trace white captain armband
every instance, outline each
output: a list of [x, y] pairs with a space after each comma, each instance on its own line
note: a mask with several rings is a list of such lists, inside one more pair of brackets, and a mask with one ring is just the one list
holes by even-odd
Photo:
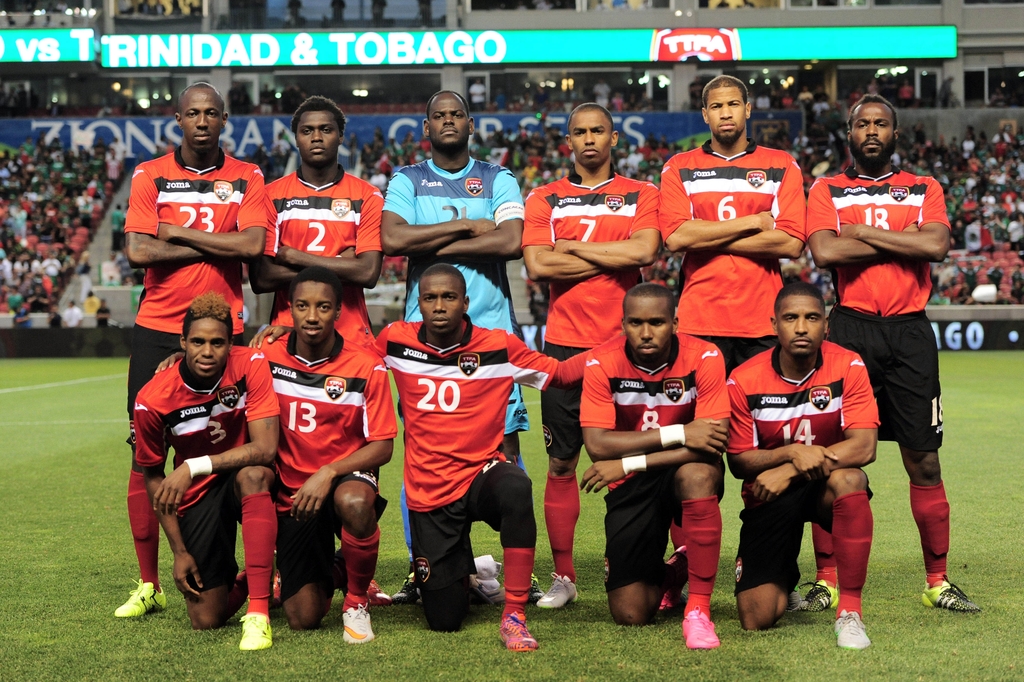
[[525, 219], [525, 208], [522, 204], [514, 202], [506, 202], [495, 209], [494, 214], [494, 223], [497, 225], [508, 220], [521, 219]]

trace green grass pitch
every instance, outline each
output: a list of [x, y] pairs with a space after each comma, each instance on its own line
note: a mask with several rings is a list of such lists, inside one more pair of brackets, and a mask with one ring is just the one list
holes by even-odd
[[[474, 607], [461, 633], [430, 634], [418, 607], [380, 608], [372, 612], [377, 641], [365, 646], [344, 645], [337, 607], [317, 632], [291, 633], [279, 611], [272, 615], [276, 641], [270, 651], [242, 653], [236, 648], [241, 632], [236, 620], [219, 631], [193, 633], [189, 628], [182, 599], [170, 580], [170, 553], [161, 539], [161, 569], [168, 592], [168, 610], [137, 620], [116, 620], [111, 613], [126, 597], [137, 572], [124, 504], [129, 453], [125, 442], [125, 359], [0, 361], [0, 559], [0, 679], [146, 679], [569, 680], [868, 679], [901, 680], [1022, 679], [1024, 668], [1020, 633], [1024, 630], [1024, 596], [1021, 589], [1024, 459], [1021, 381], [1024, 376], [1024, 353], [942, 354], [946, 439], [942, 453], [943, 473], [952, 507], [951, 575], [985, 611], [975, 617], [926, 609], [920, 603], [923, 569], [917, 530], [910, 513], [907, 480], [894, 444], [881, 444], [877, 461], [867, 469], [874, 492], [875, 539], [864, 597], [865, 619], [873, 645], [863, 653], [838, 650], [831, 632], [832, 614], [787, 614], [775, 630], [746, 634], [739, 629], [732, 590], [740, 501], [737, 481], [729, 478], [723, 508], [724, 534], [720, 570], [712, 607], [723, 646], [714, 652], [690, 652], [682, 645], [679, 613], [643, 628], [619, 628], [610, 622], [603, 587], [603, 494], [584, 496], [576, 548], [581, 598], [562, 611], [528, 610], [531, 627], [542, 647], [532, 654], [506, 652], [499, 641], [497, 607]], [[382, 473], [382, 489], [393, 505], [384, 517], [377, 579], [393, 592], [408, 570], [397, 501], [401, 475], [401, 447]], [[535, 431], [524, 435], [523, 446], [533, 485], [540, 530], [537, 571], [546, 588], [551, 561], [541, 513], [546, 462], [540, 437], [538, 393], [527, 395]], [[496, 534], [483, 525], [474, 535], [476, 553], [501, 555]], [[814, 575], [808, 534], [800, 564], [805, 576]]]

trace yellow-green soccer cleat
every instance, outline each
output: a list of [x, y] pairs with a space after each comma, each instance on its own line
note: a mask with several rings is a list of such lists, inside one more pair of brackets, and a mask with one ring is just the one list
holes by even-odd
[[810, 612], [821, 612], [827, 609], [834, 609], [838, 606], [839, 592], [837, 587], [828, 585], [824, 580], [818, 580], [813, 584], [804, 597], [798, 610]]
[[272, 646], [272, 631], [268, 616], [256, 613], [244, 615], [241, 619], [243, 633], [239, 646], [240, 650], [247, 651], [267, 649]]
[[927, 607], [940, 608], [956, 612], [969, 613], [977, 613], [981, 611], [980, 607], [970, 600], [964, 592], [954, 584], [944, 580], [941, 584], [925, 590], [922, 595], [922, 603]]
[[163, 610], [166, 606], [166, 597], [162, 591], [157, 591], [153, 583], [149, 582], [144, 583], [139, 579], [136, 589], [131, 592], [127, 601], [115, 610], [115, 617], [124, 618], [139, 617], [151, 612]]

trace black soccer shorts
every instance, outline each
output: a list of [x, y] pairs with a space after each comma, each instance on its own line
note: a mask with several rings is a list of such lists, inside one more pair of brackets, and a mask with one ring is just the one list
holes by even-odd
[[239, 570], [235, 557], [237, 527], [241, 520], [241, 502], [236, 498], [234, 487], [236, 471], [218, 475], [214, 484], [196, 504], [188, 508], [178, 520], [185, 547], [195, 560], [203, 585], [201, 589], [190, 580], [191, 586], [201, 592], [225, 585], [232, 586]]
[[860, 354], [865, 363], [877, 402], [881, 424], [878, 433], [879, 440], [893, 441], [909, 449], [923, 452], [936, 451], [941, 447], [943, 438], [943, 421], [937, 345], [931, 325], [924, 312], [886, 317], [869, 315], [839, 306], [831, 314], [828, 339]]
[[777, 336], [753, 337], [699, 336], [703, 340], [707, 341], [716, 345], [722, 353], [725, 364], [727, 377], [737, 367], [753, 357], [766, 350], [774, 348], [777, 344]]
[[[579, 453], [583, 445], [582, 429], [580, 425], [580, 407], [582, 391], [582, 386], [565, 390], [550, 387], [541, 393], [542, 428], [547, 453], [549, 457], [562, 460], [570, 460]], [[543, 353], [561, 362], [591, 350], [545, 343]]]
[[536, 523], [533, 511], [532, 484], [528, 476], [514, 464], [496, 460], [487, 465], [476, 477], [463, 497], [447, 505], [427, 512], [409, 511], [415, 578], [418, 588], [427, 591], [444, 589], [476, 572], [470, 533], [473, 521], [482, 521], [501, 534], [502, 547], [533, 548], [536, 544]]

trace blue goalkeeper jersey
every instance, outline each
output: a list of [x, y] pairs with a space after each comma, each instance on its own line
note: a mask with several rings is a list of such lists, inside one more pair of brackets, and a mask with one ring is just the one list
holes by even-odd
[[[524, 217], [524, 209], [519, 187], [513, 174], [507, 168], [470, 158], [469, 164], [463, 169], [453, 173], [440, 169], [430, 160], [397, 169], [390, 179], [383, 210], [394, 212], [411, 225], [432, 225], [458, 219], [490, 219], [499, 224], [505, 220]], [[486, 328], [501, 329], [520, 335], [511, 297], [505, 261], [479, 262], [461, 262], [451, 259], [422, 258], [410, 257], [408, 270], [405, 321], [413, 322], [422, 320], [418, 305], [418, 284], [423, 271], [434, 262], [447, 262], [458, 268], [465, 278], [470, 300], [468, 314], [476, 325]]]

